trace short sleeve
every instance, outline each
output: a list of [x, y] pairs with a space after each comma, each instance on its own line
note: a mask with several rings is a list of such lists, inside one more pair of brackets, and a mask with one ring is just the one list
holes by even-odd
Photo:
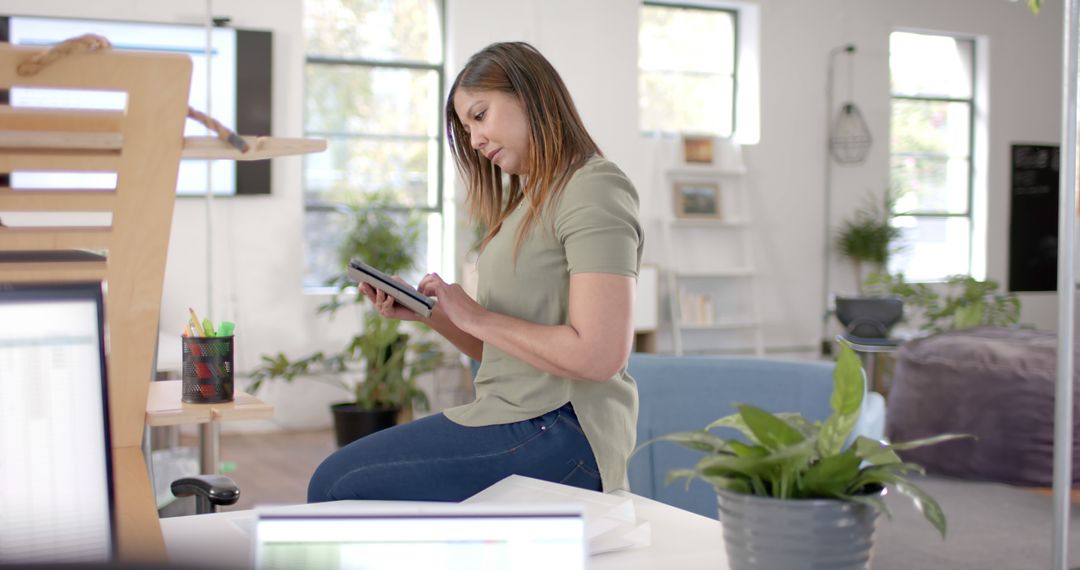
[[613, 165], [605, 162], [601, 168], [580, 172], [568, 184], [561, 199], [555, 226], [557, 235], [564, 247], [569, 274], [596, 272], [637, 277], [643, 238], [638, 215], [638, 196], [630, 181]]

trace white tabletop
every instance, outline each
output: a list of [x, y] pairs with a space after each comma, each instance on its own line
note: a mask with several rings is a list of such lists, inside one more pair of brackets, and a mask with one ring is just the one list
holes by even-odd
[[[639, 521], [651, 522], [651, 546], [601, 554], [588, 558], [588, 568], [595, 570], [651, 570], [663, 568], [726, 570], [728, 566], [723, 545], [722, 529], [719, 522], [636, 495], [626, 494], [632, 499]], [[246, 569], [252, 567], [251, 531], [255, 520], [254, 511], [234, 511], [221, 513], [161, 519], [161, 523], [170, 563], [195, 567]], [[355, 510], [357, 504], [362, 503], [375, 506], [397, 504], [388, 502], [341, 501], [337, 502], [286, 507], [299, 512], [327, 512]]]

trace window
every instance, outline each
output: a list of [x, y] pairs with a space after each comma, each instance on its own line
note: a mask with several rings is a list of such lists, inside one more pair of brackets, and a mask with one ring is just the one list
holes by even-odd
[[648, 133], [675, 133], [688, 132], [730, 137], [735, 133], [736, 111], [737, 12], [731, 9], [647, 2], [640, 8], [639, 49], [639, 117], [641, 131]]
[[442, 171], [443, 16], [442, 0], [304, 0], [305, 79], [304, 135], [328, 139], [328, 151], [304, 157], [303, 177], [305, 206], [306, 288], [319, 288], [330, 277], [341, 273], [336, 251], [344, 232], [341, 208], [366, 193], [389, 190], [399, 198], [401, 207], [427, 212], [429, 220], [423, 241], [427, 250], [419, 252], [418, 266], [427, 268], [438, 255], [443, 202]]
[[902, 229], [901, 249], [890, 258], [890, 272], [903, 272], [909, 280], [932, 281], [954, 274], [970, 274], [972, 267], [973, 148], [975, 107], [975, 41], [951, 36], [902, 32], [893, 32], [890, 37], [891, 119], [890, 155], [891, 163], [890, 186], [893, 198], [892, 223]]

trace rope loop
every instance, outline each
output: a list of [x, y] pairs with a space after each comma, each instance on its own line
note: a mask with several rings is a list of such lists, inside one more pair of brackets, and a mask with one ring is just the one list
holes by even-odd
[[[108, 39], [102, 36], [94, 34], [84, 34], [61, 42], [19, 64], [16, 70], [17, 75], [23, 77], [33, 76], [52, 63], [74, 53], [89, 53], [110, 50], [112, 46]], [[216, 133], [217, 137], [244, 153], [248, 152], [250, 147], [244, 139], [213, 118], [189, 106], [187, 116], [205, 126]]]
[[111, 49], [111, 44], [105, 37], [94, 34], [86, 34], [65, 40], [34, 56], [21, 63], [16, 70], [18, 76], [27, 77], [35, 75], [50, 64], [72, 53], [102, 51]]

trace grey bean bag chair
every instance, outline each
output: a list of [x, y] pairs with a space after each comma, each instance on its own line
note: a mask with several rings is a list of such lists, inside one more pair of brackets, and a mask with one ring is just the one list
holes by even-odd
[[[887, 436], [895, 443], [948, 432], [973, 434], [978, 440], [959, 440], [902, 453], [903, 459], [921, 464], [931, 473], [963, 478], [1033, 486], [1052, 486], [1054, 414], [1054, 387], [1056, 376], [1056, 332], [992, 327], [980, 327], [936, 335], [904, 344], [898, 352], [894, 378], [887, 402]], [[1073, 484], [1080, 483], [1080, 442], [1076, 428], [1080, 421], [1074, 402]]]

